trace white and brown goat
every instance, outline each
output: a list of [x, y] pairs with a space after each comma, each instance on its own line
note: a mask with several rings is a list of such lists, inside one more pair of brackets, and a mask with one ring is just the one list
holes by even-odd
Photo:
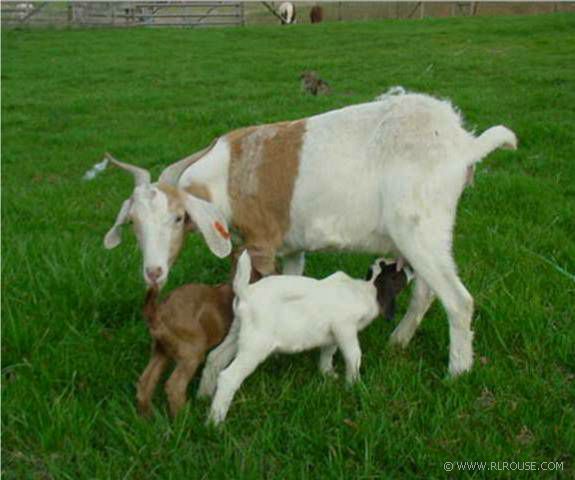
[[348, 107], [299, 120], [245, 128], [221, 136], [207, 149], [183, 160], [163, 172], [158, 183], [152, 185], [148, 172], [116, 162], [135, 173], [137, 185], [131, 198], [125, 202], [114, 226], [105, 238], [108, 249], [119, 243], [118, 226], [132, 218], [144, 257], [144, 277], [149, 284], [164, 284], [170, 266], [181, 247], [186, 224], [199, 229], [213, 253], [223, 258], [231, 251], [230, 226], [237, 232], [250, 252], [254, 268], [265, 276], [275, 271], [277, 254], [284, 259], [284, 273], [301, 274], [304, 266], [304, 252], [328, 250], [368, 252], [382, 255], [388, 253], [405, 258], [415, 271], [414, 294], [407, 313], [392, 335], [392, 342], [406, 346], [436, 294], [448, 313], [451, 339], [449, 369], [454, 376], [471, 368], [473, 359], [471, 321], [474, 301], [458, 277], [451, 250], [457, 204], [472, 166], [498, 147], [516, 148], [516, 136], [504, 126], [492, 127], [478, 137], [463, 129], [461, 116], [450, 103], [426, 95], [407, 93], [397, 88], [373, 102]]

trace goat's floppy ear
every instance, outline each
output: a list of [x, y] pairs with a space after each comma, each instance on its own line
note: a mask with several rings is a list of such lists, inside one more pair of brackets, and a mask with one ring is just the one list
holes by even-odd
[[223, 258], [229, 255], [232, 249], [231, 236], [228, 230], [226, 221], [223, 215], [216, 206], [211, 203], [194, 196], [187, 194], [184, 199], [185, 209], [202, 234], [210, 250], [219, 258]]
[[114, 224], [104, 237], [104, 245], [106, 249], [110, 249], [114, 248], [121, 243], [121, 236], [120, 227], [126, 223], [131, 205], [132, 202], [131, 197], [123, 202], [122, 206], [118, 214]]

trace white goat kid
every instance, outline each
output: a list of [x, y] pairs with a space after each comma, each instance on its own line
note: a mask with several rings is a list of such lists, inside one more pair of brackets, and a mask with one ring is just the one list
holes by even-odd
[[[470, 370], [473, 360], [471, 322], [474, 301], [458, 277], [451, 250], [457, 203], [473, 165], [497, 147], [516, 148], [516, 137], [510, 130], [502, 126], [492, 127], [477, 137], [463, 129], [461, 116], [449, 103], [424, 95], [407, 93], [396, 89], [373, 102], [348, 107], [300, 120], [245, 128], [223, 135], [209, 148], [178, 163], [171, 178], [178, 188], [161, 188], [162, 182], [153, 187], [157, 192], [155, 205], [152, 196], [140, 195], [140, 202], [151, 206], [146, 210], [141, 204], [140, 213], [149, 217], [138, 221], [149, 225], [138, 233], [144, 256], [146, 282], [161, 268], [160, 280], [165, 280], [170, 265], [182, 244], [184, 225], [169, 231], [179, 212], [188, 211], [192, 225], [199, 227], [212, 251], [222, 257], [230, 250], [228, 225], [233, 226], [250, 252], [254, 269], [264, 276], [275, 272], [276, 256], [284, 256], [284, 273], [301, 274], [304, 266], [303, 252], [327, 250], [356, 251], [382, 255], [389, 253], [404, 258], [415, 271], [416, 281], [413, 298], [406, 315], [392, 335], [392, 342], [406, 346], [436, 294], [448, 313], [450, 329], [449, 372], [454, 375]], [[230, 342], [225, 341], [209, 356], [199, 395], [212, 395], [218, 371], [231, 361]], [[202, 218], [188, 207], [191, 196], [201, 202]], [[120, 215], [109, 240], [116, 238], [115, 232], [122, 219]], [[106, 241], [109, 248], [120, 242]]]
[[332, 359], [336, 351], [340, 349], [346, 364], [346, 381], [351, 384], [358, 378], [361, 360], [361, 351], [357, 334], [366, 327], [382, 312], [390, 319], [393, 314], [395, 298], [406, 285], [412, 276], [407, 268], [398, 272], [395, 264], [391, 264], [383, 259], [378, 259], [373, 265], [367, 280], [354, 279], [342, 272], [338, 272], [322, 280], [299, 276], [270, 276], [250, 285], [251, 264], [248, 252], [244, 252], [239, 259], [238, 268], [233, 284], [236, 297], [234, 301], [234, 323], [237, 333], [237, 354], [230, 366], [220, 373], [209, 419], [216, 424], [224, 420], [234, 395], [245, 379], [273, 352], [295, 353], [314, 348], [321, 347], [319, 367], [323, 374], [334, 375]]

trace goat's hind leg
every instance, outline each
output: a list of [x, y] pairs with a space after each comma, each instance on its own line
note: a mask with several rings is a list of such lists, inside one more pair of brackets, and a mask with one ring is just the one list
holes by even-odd
[[218, 376], [222, 370], [228, 366], [235, 356], [237, 352], [237, 346], [240, 323], [239, 319], [235, 318], [227, 335], [222, 343], [209, 353], [203, 370], [201, 379], [197, 394], [197, 398], [213, 397], [216, 388]]
[[335, 378], [338, 376], [334, 369], [333, 364], [333, 357], [336, 352], [338, 347], [335, 344], [322, 347], [320, 352], [319, 367], [320, 371], [323, 375]]
[[257, 367], [261, 363], [268, 357], [272, 349], [263, 347], [263, 343], [254, 342], [259, 344], [259, 348], [250, 348], [240, 349], [239, 353], [230, 366], [220, 373], [217, 383], [217, 389], [212, 404], [209, 416], [208, 421], [216, 425], [224, 421], [235, 394], [245, 380]]
[[357, 334], [356, 328], [336, 328], [333, 332], [337, 342], [337, 344], [344, 358], [346, 366], [346, 382], [351, 385], [359, 378], [361, 361], [361, 350]]
[[431, 289], [422, 277], [416, 273], [415, 283], [410, 303], [407, 311], [404, 317], [392, 333], [390, 339], [390, 344], [394, 345], [398, 345], [404, 348], [408, 345], [420, 324], [425, 314], [433, 302], [435, 297]]
[[166, 383], [165, 389], [168, 400], [171, 415], [176, 416], [186, 403], [187, 395], [187, 388], [197, 369], [203, 359], [205, 348], [202, 346], [197, 348], [188, 350], [178, 361], [174, 371]]
[[471, 369], [473, 360], [471, 321], [473, 310], [473, 299], [458, 277], [455, 265], [450, 252], [451, 238], [438, 238], [437, 231], [451, 231], [445, 228], [440, 229], [436, 226], [429, 232], [419, 228], [417, 231], [407, 230], [400, 240], [394, 239], [397, 245], [401, 245], [401, 251], [414, 269], [433, 290], [441, 301], [447, 313], [449, 321], [450, 340], [449, 373], [454, 376]]

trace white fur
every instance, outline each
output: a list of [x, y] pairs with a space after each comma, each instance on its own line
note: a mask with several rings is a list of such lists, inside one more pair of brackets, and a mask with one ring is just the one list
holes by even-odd
[[162, 273], [157, 280], [158, 285], [163, 285], [167, 279], [169, 268], [169, 248], [165, 248], [165, 244], [169, 246], [173, 232], [177, 227], [174, 220], [173, 215], [165, 215], [169, 212], [167, 196], [153, 184], [136, 187], [132, 197], [133, 201], [131, 207], [130, 216], [139, 218], [139, 230], [136, 230], [136, 235], [143, 254], [143, 276], [149, 284], [150, 280], [146, 272], [160, 269]]
[[232, 214], [228, 191], [229, 166], [230, 160], [230, 147], [228, 141], [224, 138], [220, 138], [209, 152], [198, 161], [186, 169], [179, 179], [178, 186], [184, 188], [193, 183], [199, 183], [207, 187], [213, 203], [224, 217], [228, 223], [231, 221]]
[[455, 375], [471, 368], [472, 362], [471, 332], [472, 298], [458, 278], [451, 252], [452, 236], [457, 204], [467, 177], [468, 168], [497, 147], [516, 148], [516, 137], [510, 130], [501, 126], [491, 128], [478, 138], [463, 129], [460, 115], [449, 103], [425, 95], [407, 94], [395, 90], [393, 95], [384, 95], [374, 102], [333, 111], [309, 119], [291, 207], [291, 227], [283, 248], [284, 252], [304, 250], [358, 250], [381, 254], [391, 252], [404, 257], [415, 270], [418, 284], [414, 300], [404, 319], [392, 336], [392, 341], [404, 345], [408, 343], [433, 299], [432, 291], [439, 296], [448, 313], [450, 325], [450, 373]]
[[[287, 273], [301, 273], [304, 263], [302, 251], [346, 250], [384, 254], [389, 252], [406, 259], [415, 271], [418, 287], [408, 312], [392, 336], [392, 342], [404, 345], [408, 343], [436, 294], [448, 312], [451, 339], [449, 368], [452, 375], [468, 370], [472, 364], [471, 332], [472, 298], [458, 278], [451, 252], [452, 236], [458, 200], [469, 176], [469, 169], [497, 147], [516, 148], [517, 141], [513, 132], [502, 126], [492, 127], [477, 138], [463, 128], [461, 116], [450, 103], [426, 95], [407, 93], [397, 87], [373, 102], [347, 107], [308, 118], [300, 156], [300, 163], [290, 207], [290, 228], [278, 253], [286, 257]], [[217, 217], [230, 222], [232, 209], [227, 191], [230, 149], [226, 139], [222, 139], [198, 161], [186, 170], [179, 180], [180, 188], [198, 181], [208, 188]], [[208, 365], [216, 358], [228, 358], [217, 349], [208, 356]], [[155, 245], [154, 255], [160, 258], [169, 244]], [[209, 245], [214, 253], [224, 252]]]
[[209, 420], [218, 423], [224, 420], [234, 395], [246, 377], [252, 373], [258, 365], [274, 352], [293, 353], [319, 347], [322, 351], [319, 367], [322, 372], [329, 375], [333, 374], [332, 357], [337, 349], [341, 349], [346, 365], [346, 379], [351, 384], [358, 378], [361, 359], [361, 353], [357, 333], [368, 325], [380, 313], [374, 281], [380, 271], [378, 261], [374, 266], [374, 275], [370, 281], [356, 280], [342, 272], [338, 272], [322, 280], [299, 276], [271, 276], [249, 285], [251, 269], [249, 255], [246, 250], [240, 258], [233, 286], [236, 296], [234, 326], [239, 325], [232, 334], [237, 340], [237, 354], [231, 365], [219, 375]]
[[17, 16], [20, 20], [22, 20], [26, 18], [35, 8], [34, 3], [28, 2], [26, 3], [20, 3], [16, 4]]
[[[167, 195], [154, 183], [145, 183], [136, 187], [131, 197], [123, 203], [122, 207], [113, 226], [106, 235], [104, 241], [105, 247], [109, 249], [114, 248], [121, 242], [120, 227], [131, 218], [137, 226], [135, 232], [140, 248], [143, 253], [143, 278], [149, 286], [155, 284], [161, 287], [165, 284], [173, 260], [171, 250], [176, 238], [183, 234], [184, 224], [183, 212], [175, 212], [170, 207]], [[189, 214], [213, 253], [220, 258], [228, 256], [232, 247], [230, 239], [221, 235], [214, 227], [214, 223], [219, 223], [225, 228], [228, 221], [214, 204], [188, 194], [182, 194], [185, 211]], [[161, 272], [159, 276], [152, 278], [148, 272]]]
[[451, 337], [449, 371], [454, 375], [468, 370], [472, 366], [471, 327], [473, 300], [458, 277], [451, 252], [452, 236], [458, 200], [464, 187], [470, 168], [496, 147], [516, 148], [517, 141], [513, 132], [502, 126], [490, 128], [477, 138], [463, 128], [461, 116], [449, 102], [418, 94], [407, 94], [397, 87], [373, 102], [344, 108], [309, 118], [300, 158], [299, 174], [296, 179], [290, 212], [291, 227], [279, 253], [293, 257], [298, 251], [349, 250], [383, 254], [391, 252], [406, 259], [415, 271], [417, 287], [408, 312], [393, 334], [391, 341], [405, 347], [437, 294], [448, 313]]
[[290, 2], [282, 2], [278, 8], [279, 14], [285, 24], [290, 24], [295, 23], [295, 9], [294, 5]]

